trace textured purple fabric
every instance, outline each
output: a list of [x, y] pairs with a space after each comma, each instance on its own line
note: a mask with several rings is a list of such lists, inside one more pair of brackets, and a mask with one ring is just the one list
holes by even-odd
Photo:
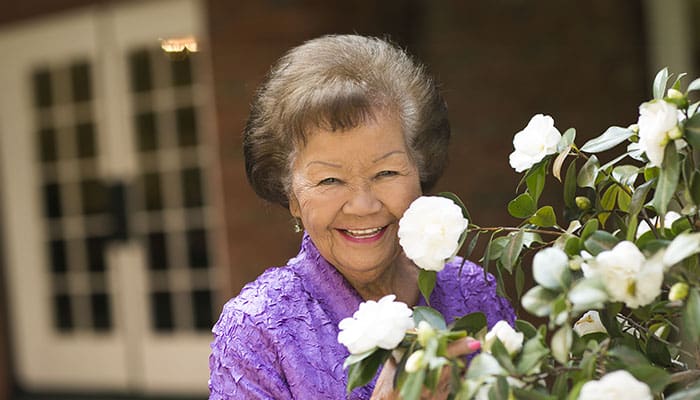
[[[277, 400], [370, 399], [375, 382], [356, 389], [348, 396], [346, 392], [347, 377], [342, 365], [349, 352], [337, 340], [339, 321], [353, 314], [363, 300], [341, 274], [321, 256], [309, 237], [304, 235], [300, 253], [283, 267], [271, 268], [243, 288], [240, 294], [225, 305], [219, 320], [213, 329], [214, 337], [210, 359], [210, 400], [227, 399], [273, 399]], [[485, 282], [483, 269], [467, 261], [459, 275], [460, 260], [455, 260], [439, 273], [437, 283], [431, 298], [431, 305], [444, 314], [449, 322], [456, 317], [475, 311], [485, 312], [490, 327], [503, 318], [512, 324], [514, 320], [513, 310], [506, 300], [496, 295], [496, 282], [491, 276]]]

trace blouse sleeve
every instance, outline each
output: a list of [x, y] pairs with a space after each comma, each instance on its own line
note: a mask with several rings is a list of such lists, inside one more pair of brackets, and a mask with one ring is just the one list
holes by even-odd
[[490, 273], [485, 275], [483, 269], [477, 266], [476, 273], [463, 275], [460, 287], [462, 294], [466, 298], [470, 297], [478, 302], [487, 319], [487, 324], [490, 329], [495, 324], [501, 320], [505, 320], [512, 326], [516, 318], [514, 310], [512, 306], [508, 300], [497, 293], [497, 282], [494, 276]]
[[275, 350], [264, 326], [260, 323], [254, 322], [252, 318], [241, 311], [227, 305], [217, 323], [213, 328], [214, 340], [211, 345], [212, 351], [209, 359], [210, 373], [209, 387], [210, 391], [210, 400], [254, 399], [263, 400], [284, 400], [293, 398], [279, 366]]

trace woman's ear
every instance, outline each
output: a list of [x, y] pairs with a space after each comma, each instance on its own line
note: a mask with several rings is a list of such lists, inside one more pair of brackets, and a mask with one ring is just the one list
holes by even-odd
[[289, 210], [291, 214], [293, 217], [301, 219], [301, 211], [300, 206], [298, 200], [294, 194], [291, 190], [288, 194], [289, 206]]

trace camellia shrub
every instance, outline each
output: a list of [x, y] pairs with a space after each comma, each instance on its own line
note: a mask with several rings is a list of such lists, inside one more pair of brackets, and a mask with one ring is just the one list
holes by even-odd
[[[419, 287], [427, 303], [435, 283], [436, 275], [461, 247], [468, 258], [480, 239], [489, 240], [480, 264], [496, 276], [500, 293], [504, 294], [503, 277], [513, 276], [516, 298], [530, 315], [519, 315], [513, 326], [502, 320], [488, 330], [484, 314], [474, 313], [450, 322], [431, 307], [408, 307], [390, 295], [376, 302], [364, 302], [356, 314], [340, 323], [339, 341], [348, 347], [348, 391], [369, 382], [389, 356], [397, 361], [396, 389], [402, 399], [417, 399], [435, 389], [446, 373], [451, 381], [449, 398], [460, 399], [691, 399], [700, 398], [700, 130], [699, 102], [690, 103], [693, 92], [700, 92], [700, 78], [683, 87], [684, 73], [673, 79], [665, 68], [655, 76], [652, 100], [640, 104], [638, 122], [626, 127], [614, 126], [580, 146], [575, 145], [576, 132], [572, 127], [561, 134], [551, 116], [537, 114], [513, 139], [514, 150], [508, 161], [515, 171], [524, 174], [516, 196], [507, 206], [508, 213], [522, 222], [515, 227], [485, 227], [474, 224], [462, 202], [452, 194], [420, 197], [411, 205], [400, 222], [399, 237], [405, 252], [420, 268]], [[481, 341], [481, 352], [470, 358], [449, 356], [448, 343], [468, 335]], [[563, 210], [540, 204], [545, 184], [560, 184], [563, 192]], [[525, 288], [525, 274], [532, 274], [536, 286]], [[533, 316], [548, 321], [538, 327], [529, 322]]]

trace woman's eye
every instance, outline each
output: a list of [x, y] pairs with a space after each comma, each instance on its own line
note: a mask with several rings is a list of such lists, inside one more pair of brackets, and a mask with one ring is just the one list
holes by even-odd
[[398, 172], [396, 171], [382, 171], [377, 174], [377, 177], [383, 177], [394, 176], [398, 174]]
[[330, 185], [335, 184], [340, 182], [340, 180], [336, 178], [332, 177], [330, 177], [322, 180], [317, 184], [320, 185]]

